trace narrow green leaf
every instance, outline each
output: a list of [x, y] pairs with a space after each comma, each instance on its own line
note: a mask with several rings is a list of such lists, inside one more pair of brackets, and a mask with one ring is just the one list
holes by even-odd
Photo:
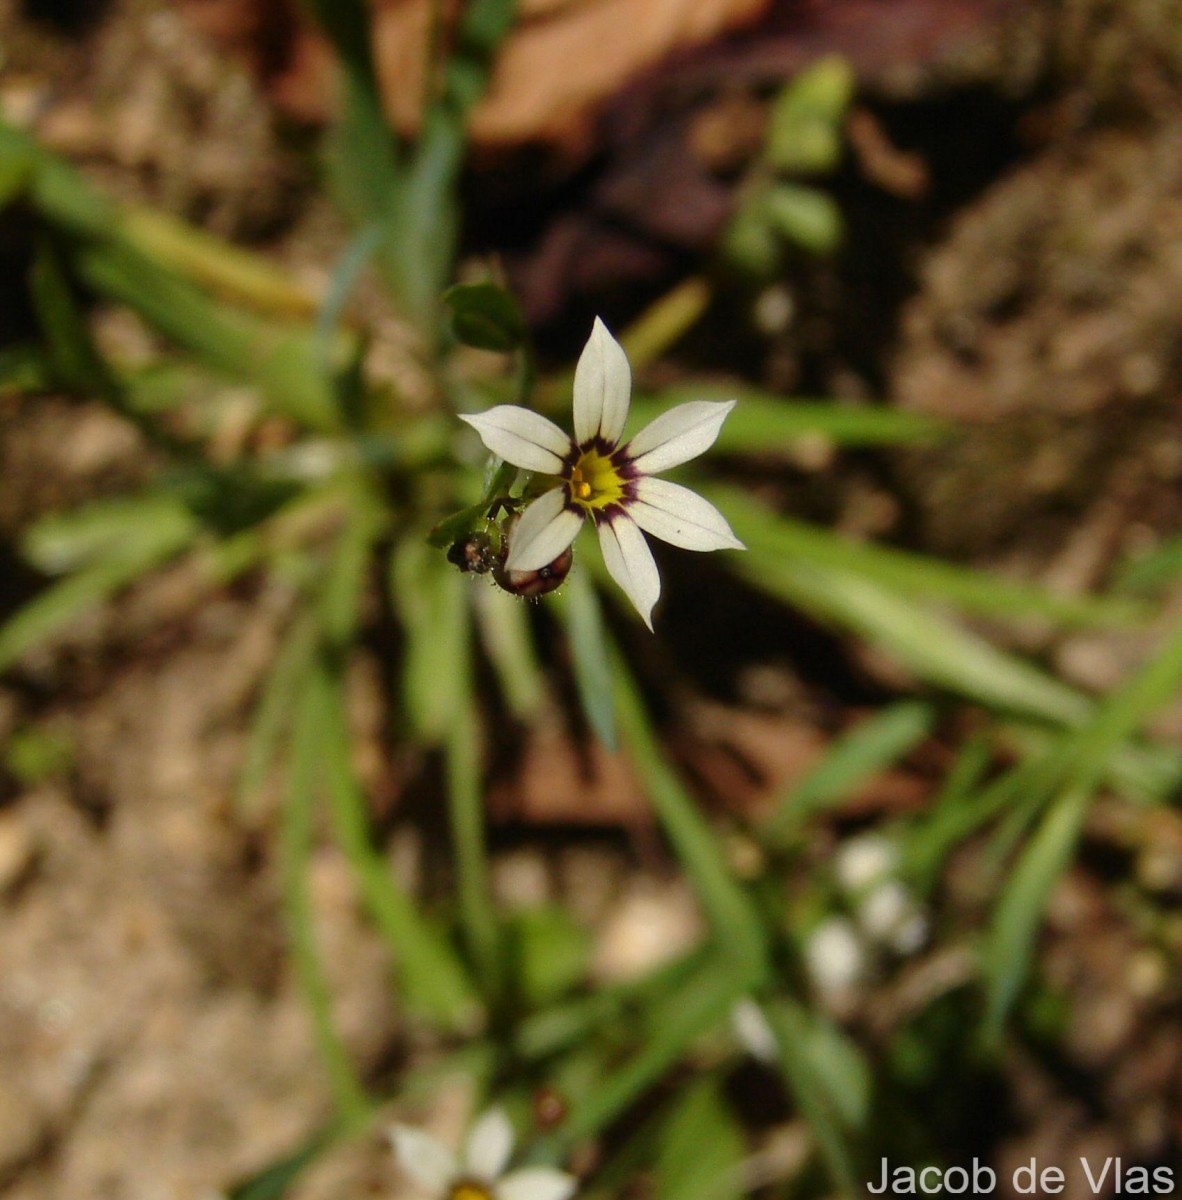
[[113, 390], [112, 378], [94, 342], [61, 253], [48, 237], [42, 236], [38, 242], [30, 277], [32, 297], [40, 326], [49, 350], [49, 356], [55, 377], [68, 387], [80, 391], [106, 396]]
[[74, 167], [39, 145], [32, 136], [0, 120], [0, 160], [15, 161], [24, 160], [25, 165], [16, 167], [17, 171], [31, 170], [24, 180], [24, 191], [31, 205], [39, 214], [73, 234], [88, 237], [106, 237], [118, 225], [116, 208], [95, 190]]
[[736, 978], [750, 988], [768, 971], [766, 940], [756, 910], [731, 873], [714, 834], [663, 755], [632, 674], [617, 651], [610, 656], [615, 680], [615, 699], [621, 737], [653, 803], [663, 827], [685, 869], [712, 926], [721, 952], [734, 963]]
[[693, 1084], [677, 1098], [660, 1133], [660, 1144], [654, 1174], [656, 1200], [737, 1200], [745, 1194], [740, 1168], [747, 1147], [742, 1127], [730, 1107], [718, 1079], [707, 1077]]
[[339, 203], [357, 225], [378, 224], [386, 230], [386, 242], [393, 232], [388, 223], [402, 179], [399, 149], [385, 115], [370, 40], [372, 13], [363, 0], [304, 0], [338, 54], [342, 78], [340, 117], [330, 133], [326, 156], [330, 183]]
[[319, 432], [333, 432], [341, 427], [330, 376], [324, 371], [321, 350], [310, 325], [269, 321], [213, 300], [207, 293], [181, 276], [165, 270], [129, 246], [114, 242], [94, 242], [81, 245], [72, 261], [82, 280], [97, 291], [130, 307], [160, 333], [199, 358], [207, 367], [240, 381], [247, 380], [262, 389], [273, 409]]
[[0, 136], [0, 212], [22, 195], [30, 185], [36, 173], [37, 157], [34, 143], [18, 138]]
[[481, 739], [475, 712], [467, 658], [461, 658], [445, 668], [463, 679], [462, 690], [451, 713], [444, 746], [449, 814], [455, 855], [461, 919], [469, 949], [477, 966], [486, 997], [496, 997], [503, 987], [499, 929], [493, 902], [485, 836], [485, 819], [481, 781]]
[[352, 868], [365, 906], [399, 968], [409, 1008], [429, 1015], [453, 1030], [471, 1031], [479, 1018], [479, 1009], [462, 967], [447, 942], [428, 924], [412, 900], [391, 875], [388, 865], [373, 845], [365, 800], [353, 772], [341, 681], [319, 671], [312, 685], [317, 689], [322, 765], [330, 804], [334, 834]]
[[228, 242], [206, 230], [154, 207], [133, 207], [123, 210], [115, 238], [163, 269], [172, 271], [227, 302], [273, 317], [308, 321], [317, 313], [316, 296], [270, 258]]
[[999, 617], [1043, 617], [1066, 624], [1127, 624], [1144, 615], [1143, 607], [1123, 597], [1058, 596], [1035, 585], [1027, 585], [891, 547], [857, 541], [778, 514], [735, 488], [713, 486], [700, 489], [727, 514], [740, 538], [760, 557], [771, 556], [849, 571], [910, 596], [948, 601], [966, 610]]
[[658, 1001], [646, 1014], [647, 1035], [635, 1053], [621, 1066], [603, 1078], [598, 1085], [577, 1098], [562, 1132], [562, 1143], [571, 1145], [592, 1137], [623, 1112], [649, 1087], [684, 1057], [690, 1044], [727, 1019], [734, 1004], [744, 992], [744, 980], [723, 957], [722, 961], [708, 960], [695, 977], [689, 978], [677, 994]]
[[303, 614], [284, 634], [283, 643], [276, 657], [252, 716], [243, 765], [239, 777], [236, 795], [236, 810], [241, 820], [252, 823], [258, 819], [262, 791], [283, 747], [287, 744], [298, 698], [304, 694], [318, 644], [317, 628], [311, 614]]
[[863, 1177], [857, 1168], [851, 1147], [846, 1124], [841, 1115], [846, 1101], [835, 1097], [835, 1091], [848, 1083], [851, 1078], [862, 1077], [859, 1087], [867, 1088], [868, 1073], [856, 1068], [854, 1077], [848, 1075], [850, 1059], [844, 1063], [838, 1075], [830, 1076], [819, 1065], [825, 1061], [823, 1053], [819, 1060], [815, 1049], [805, 1050], [815, 1037], [814, 1022], [809, 1013], [794, 1001], [783, 999], [764, 1005], [764, 1012], [777, 1039], [781, 1074], [816, 1139], [817, 1145], [840, 1196], [855, 1200], [863, 1194], [860, 1181]]
[[300, 1147], [247, 1178], [229, 1188], [226, 1194], [228, 1200], [281, 1200], [307, 1168], [336, 1140], [339, 1130], [335, 1124], [325, 1129], [319, 1130]]
[[328, 719], [331, 715], [325, 682], [318, 673], [311, 674], [300, 700], [293, 737], [293, 752], [281, 831], [281, 853], [284, 909], [293, 963], [310, 1013], [315, 1039], [331, 1086], [339, 1117], [349, 1127], [360, 1127], [370, 1111], [370, 1102], [334, 1024], [331, 989], [316, 942], [313, 906], [308, 884], [314, 845], [316, 797], [321, 783]]
[[146, 538], [134, 547], [125, 547], [118, 556], [102, 559], [42, 591], [11, 617], [0, 630], [0, 670], [5, 669], [30, 650], [51, 639], [79, 617], [97, 607], [124, 587], [182, 552], [194, 539], [199, 529], [196, 521], [160, 529], [158, 537]]
[[26, 559], [46, 574], [62, 574], [90, 566], [126, 560], [136, 563], [154, 559], [157, 555], [188, 544], [198, 532], [199, 524], [192, 513], [178, 496], [162, 491], [91, 502], [71, 511], [42, 518], [29, 529], [21, 542]]
[[519, 599], [493, 586], [473, 589], [474, 608], [482, 644], [493, 666], [510, 711], [519, 719], [527, 720], [537, 713], [545, 697], [545, 687], [529, 629], [528, 606]]
[[883, 647], [922, 679], [985, 705], [1059, 724], [1076, 724], [1085, 718], [1091, 707], [1086, 697], [1029, 664], [997, 649], [983, 639], [961, 629], [926, 608], [904, 599], [864, 576], [814, 563], [792, 562], [753, 548], [750, 554], [735, 559], [734, 565], [753, 585], [804, 610], [820, 620], [849, 630]]
[[942, 863], [953, 850], [973, 834], [998, 818], [1023, 806], [1031, 806], [1035, 813], [1049, 804], [1062, 785], [1070, 766], [1074, 745], [1073, 736], [1058, 731], [1043, 748], [989, 782], [987, 786], [966, 796], [963, 803], [935, 805], [908, 847], [906, 865], [910, 879], [921, 891], [928, 892], [935, 886]]
[[1037, 934], [1050, 896], [1071, 859], [1092, 799], [1087, 789], [1067, 790], [1047, 814], [1020, 856], [998, 904], [985, 959], [988, 987], [984, 1035], [987, 1044], [996, 1046], [1010, 1009], [1031, 969]]
[[576, 922], [566, 908], [559, 905], [536, 906], [515, 912], [510, 919], [506, 935], [510, 953], [508, 968], [515, 992], [529, 1009], [533, 1010], [554, 1002], [586, 979], [589, 970], [592, 941], [590, 932]]
[[774, 842], [782, 842], [797, 832], [808, 819], [829, 806], [846, 798], [875, 775], [891, 766], [926, 739], [932, 729], [934, 714], [930, 705], [914, 702], [900, 702], [869, 718], [831, 743], [822, 760], [786, 792], [766, 821], [762, 833]]
[[554, 1005], [537, 1013], [526, 1016], [516, 1025], [513, 1041], [514, 1051], [529, 1061], [538, 1061], [560, 1053], [619, 1021], [634, 1026], [634, 1013], [638, 1007], [657, 1003], [662, 998], [680, 993], [716, 955], [706, 946], [697, 946], [683, 955], [658, 966], [646, 974], [615, 984], [606, 984], [586, 995]]
[[381, 528], [382, 518], [379, 501], [362, 488], [356, 488], [350, 498], [343, 528], [320, 591], [319, 616], [324, 644], [338, 654], [344, 654], [351, 648], [360, 626], [362, 601], [371, 563], [373, 543]]
[[1123, 565], [1118, 574], [1115, 586], [1118, 590], [1140, 595], [1151, 595], [1168, 587], [1182, 574], [1182, 536], [1177, 536], [1163, 541], [1151, 551], [1136, 558]]
[[986, 958], [988, 995], [984, 1033], [987, 1043], [996, 1046], [1001, 1036], [1005, 1020], [1032, 966], [1037, 935], [1051, 892], [1071, 860], [1096, 788], [1112, 767], [1112, 760], [1145, 722], [1182, 690], [1182, 627], [1181, 623], [1150, 662], [1099, 706], [1087, 723], [1064, 740], [1064, 755], [1069, 764], [1063, 790], [1022, 852], [998, 904]]
[[576, 570], [569, 577], [565, 588], [558, 599], [556, 609], [566, 627], [579, 699], [589, 726], [606, 748], [613, 751], [617, 748], [617, 737], [614, 690], [608, 647], [608, 636], [599, 601], [591, 581], [584, 572]]
[[903, 841], [904, 871], [910, 882], [925, 891], [933, 885], [948, 853], [965, 835], [960, 830], [974, 828], [979, 820], [976, 801], [982, 780], [994, 757], [993, 740], [986, 736], [974, 736], [964, 744], [935, 797], [923, 815], [910, 824]]
[[[657, 396], [636, 396], [629, 419], [634, 428], [640, 428], [671, 406], [692, 400], [737, 400], [737, 405], [727, 418], [711, 451], [715, 454], [787, 455], [800, 446], [821, 444], [838, 448], [922, 444], [940, 440], [952, 432], [949, 426], [920, 414], [886, 407], [854, 406], [832, 401], [787, 398], [753, 390], [741, 385], [727, 386], [709, 382], [666, 389]], [[756, 503], [743, 496], [747, 504]]]
[[454, 715], [462, 708], [471, 686], [466, 669], [470, 620], [467, 589], [473, 581], [467, 580], [419, 537], [407, 536], [397, 544], [392, 555], [389, 580], [391, 598], [407, 635], [402, 673], [403, 691], [407, 714], [415, 730], [428, 744], [443, 744], [452, 728]]

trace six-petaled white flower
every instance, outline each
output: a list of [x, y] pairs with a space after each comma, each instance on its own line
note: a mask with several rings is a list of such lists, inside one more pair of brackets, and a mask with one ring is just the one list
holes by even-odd
[[573, 1176], [550, 1167], [527, 1167], [504, 1173], [513, 1150], [514, 1130], [503, 1109], [492, 1108], [475, 1121], [460, 1156], [429, 1133], [409, 1126], [395, 1125], [389, 1134], [399, 1163], [410, 1176], [440, 1200], [570, 1200], [578, 1183]]
[[527, 505], [511, 538], [506, 565], [507, 570], [534, 571], [547, 566], [569, 547], [585, 519], [595, 524], [607, 569], [652, 629], [651, 613], [660, 593], [660, 577], [641, 530], [676, 546], [697, 551], [744, 548], [716, 508], [693, 491], [655, 476], [700, 455], [714, 443], [722, 424], [735, 402], [696, 401], [682, 404], [657, 417], [627, 442], [621, 441], [630, 405], [631, 371], [624, 351], [598, 318], [576, 368], [573, 395], [574, 438], [541, 415], [519, 406], [503, 405], [480, 414], [463, 415], [493, 454], [522, 469], [556, 477], [557, 485]]

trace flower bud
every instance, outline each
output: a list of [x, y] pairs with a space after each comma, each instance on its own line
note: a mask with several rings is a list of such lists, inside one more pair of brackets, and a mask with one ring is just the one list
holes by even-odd
[[512, 594], [529, 598], [536, 598], [554, 591], [565, 581], [573, 562], [573, 548], [569, 547], [551, 562], [536, 570], [506, 570], [501, 563], [493, 568], [493, 578], [502, 589]]

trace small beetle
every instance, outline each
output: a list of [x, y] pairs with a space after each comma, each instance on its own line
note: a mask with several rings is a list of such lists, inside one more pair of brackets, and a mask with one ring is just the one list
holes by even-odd
[[447, 552], [447, 559], [462, 571], [481, 575], [486, 574], [499, 566], [503, 557], [494, 546], [493, 541], [488, 533], [480, 531], [473, 531], [455, 542]]

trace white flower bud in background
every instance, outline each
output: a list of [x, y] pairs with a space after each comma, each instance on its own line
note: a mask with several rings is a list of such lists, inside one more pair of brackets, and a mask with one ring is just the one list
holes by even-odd
[[912, 952], [921, 946], [926, 936], [927, 920], [908, 889], [897, 878], [885, 881], [866, 894], [857, 906], [857, 920], [868, 938], [901, 954]]
[[834, 859], [834, 872], [839, 885], [851, 900], [857, 924], [869, 942], [902, 955], [914, 953], [923, 945], [928, 933], [928, 919], [910, 891], [897, 876], [899, 858], [897, 844], [877, 834], [867, 834], [852, 839], [839, 848]]
[[876, 834], [867, 834], [848, 840], [839, 847], [834, 858], [834, 871], [840, 885], [849, 893], [858, 893], [881, 881], [895, 872], [898, 862], [897, 850], [894, 843]]
[[831, 916], [820, 922], [807, 939], [804, 950], [804, 962], [807, 973], [814, 987], [825, 999], [834, 999], [848, 992], [865, 977], [867, 965], [866, 953], [856, 927], [849, 919], [841, 916]]
[[745, 998], [733, 1006], [731, 1013], [731, 1022], [736, 1038], [753, 1058], [766, 1065], [774, 1064], [778, 1057], [778, 1044], [772, 1029], [758, 1004], [749, 998]]

